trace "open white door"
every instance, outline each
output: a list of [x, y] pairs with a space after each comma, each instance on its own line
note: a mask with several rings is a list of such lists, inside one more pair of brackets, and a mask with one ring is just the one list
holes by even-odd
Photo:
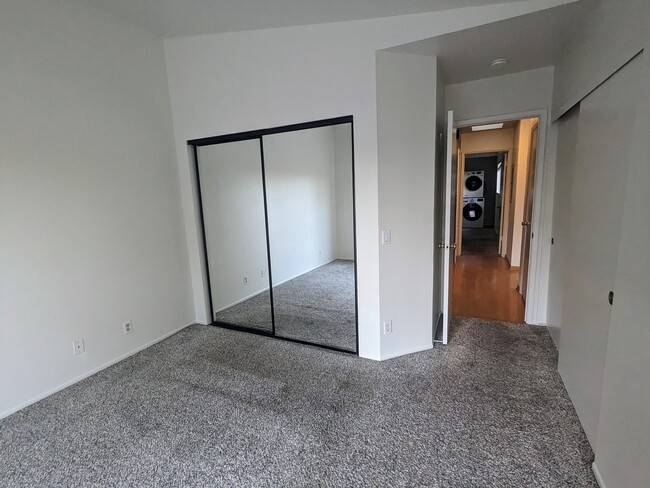
[[447, 119], [447, 133], [443, 199], [444, 205], [443, 241], [438, 244], [443, 253], [442, 306], [442, 343], [447, 345], [451, 312], [451, 303], [454, 257], [456, 245], [455, 241], [456, 233], [456, 201], [457, 157], [457, 142], [453, 111], [449, 111]]

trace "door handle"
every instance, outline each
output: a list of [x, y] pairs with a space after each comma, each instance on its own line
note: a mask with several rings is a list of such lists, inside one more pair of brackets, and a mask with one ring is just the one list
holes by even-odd
[[452, 244], [449, 246], [451, 249], [456, 249], [457, 247], [456, 243]]
[[614, 297], [614, 292], [612, 291], [610, 291], [608, 295], [608, 301], [610, 305], [613, 305]]
[[443, 243], [441, 243], [437, 245], [438, 249], [443, 249], [447, 246]]
[[529, 221], [522, 221], [521, 224], [523, 226], [528, 226], [532, 223]]

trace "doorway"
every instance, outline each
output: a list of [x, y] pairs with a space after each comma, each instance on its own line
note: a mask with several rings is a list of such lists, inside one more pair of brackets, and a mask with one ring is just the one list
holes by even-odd
[[489, 124], [463, 126], [458, 129], [458, 157], [456, 211], [456, 247], [452, 294], [452, 312], [456, 315], [519, 323], [525, 322], [527, 285], [529, 277], [534, 199], [535, 171], [538, 146], [538, 128], [539, 118], [496, 121]]

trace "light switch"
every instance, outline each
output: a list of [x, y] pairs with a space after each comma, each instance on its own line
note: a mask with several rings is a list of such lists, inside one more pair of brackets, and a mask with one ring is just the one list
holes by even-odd
[[391, 244], [391, 231], [389, 230], [382, 230], [382, 244], [384, 245]]

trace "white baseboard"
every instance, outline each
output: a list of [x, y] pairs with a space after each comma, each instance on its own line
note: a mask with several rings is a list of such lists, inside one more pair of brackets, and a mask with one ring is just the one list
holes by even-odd
[[[277, 287], [292, 280], [311, 272], [319, 268], [338, 260], [341, 260], [341, 258], [335, 258], [322, 264], [319, 264], [313, 267], [303, 271], [282, 281], [274, 283], [273, 286]], [[255, 292], [236, 301], [227, 305], [223, 306], [218, 309], [214, 310], [215, 314], [234, 306], [239, 304], [249, 299], [266, 292], [270, 289], [267, 287], [259, 291]]]
[[598, 484], [600, 488], [606, 488], [604, 481], [601, 476], [599, 472], [595, 462], [593, 462], [592, 465], [592, 470], [594, 474]]
[[428, 345], [419, 346], [412, 348], [407, 349], [402, 351], [385, 355], [381, 355], [380, 361], [382, 361], [399, 357], [406, 355], [424, 351], [428, 350], [433, 348], [433, 344], [426, 344]]
[[14, 413], [47, 397], [79, 382], [139, 352], [167, 338], [196, 323], [192, 322], [180, 327], [126, 353], [70, 380], [67, 381], [44, 393], [38, 395], [25, 402], [0, 413], [0, 419], [4, 418]]
[[215, 314], [225, 310], [229, 308], [239, 304], [254, 297], [266, 292], [270, 290], [269, 289], [268, 287], [265, 288], [259, 291], [253, 293], [225, 306], [221, 307], [219, 309], [213, 310]]

